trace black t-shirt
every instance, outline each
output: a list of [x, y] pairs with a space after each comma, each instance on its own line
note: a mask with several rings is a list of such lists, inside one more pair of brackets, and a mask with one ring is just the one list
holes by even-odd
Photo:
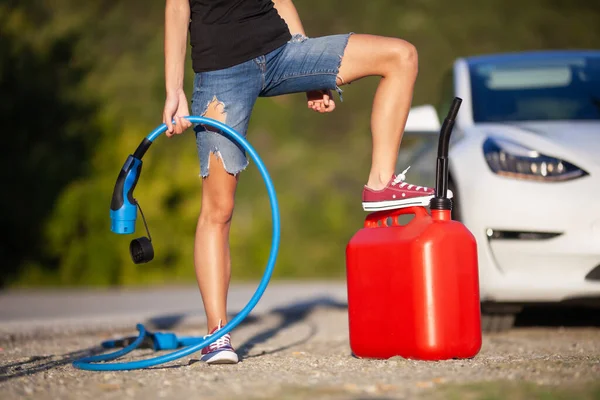
[[291, 37], [288, 27], [284, 20], [280, 17], [271, 0], [190, 0], [191, 17], [190, 26], [190, 40], [192, 48], [192, 61], [194, 72], [200, 72], [226, 68], [249, 60], [274, 50], [287, 42]]

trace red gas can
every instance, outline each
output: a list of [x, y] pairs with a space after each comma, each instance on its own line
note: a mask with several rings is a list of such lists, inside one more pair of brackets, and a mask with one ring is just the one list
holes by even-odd
[[[446, 197], [448, 184], [448, 143], [454, 121], [462, 100], [456, 97], [443, 124], [439, 142], [436, 177], [436, 196], [430, 201], [431, 214], [422, 206], [375, 212], [368, 215], [364, 227], [353, 236], [346, 248], [346, 256], [350, 346], [355, 356], [369, 358], [388, 358], [394, 356], [423, 360], [435, 360], [475, 357], [481, 348], [481, 329], [479, 283], [476, 240], [470, 231], [460, 222], [451, 220], [452, 201]], [[415, 217], [405, 225], [398, 223], [398, 216], [411, 214]]]
[[[481, 342], [480, 302], [476, 243], [474, 237], [461, 223], [451, 220], [449, 210], [432, 210], [431, 216], [423, 206], [371, 213], [366, 219], [365, 226], [354, 235], [347, 247], [347, 274], [350, 344], [353, 353], [358, 357], [373, 358], [388, 358], [394, 356], [424, 360], [436, 360], [473, 357], [480, 351]], [[397, 216], [414, 213], [414, 218], [405, 226], [398, 224]]]

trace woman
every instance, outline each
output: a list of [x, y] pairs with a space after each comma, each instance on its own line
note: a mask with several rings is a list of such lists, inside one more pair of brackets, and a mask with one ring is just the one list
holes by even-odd
[[[190, 33], [191, 53], [195, 75], [192, 102], [192, 115], [202, 115], [226, 123], [242, 135], [246, 134], [252, 109], [257, 98], [291, 93], [306, 92], [308, 109], [321, 113], [331, 113], [336, 107], [331, 90], [341, 93], [340, 87], [367, 76], [381, 76], [373, 103], [371, 120], [372, 140], [372, 166], [362, 195], [363, 207], [366, 211], [418, 203], [427, 204], [434, 193], [433, 189], [407, 184], [404, 174], [394, 175], [398, 151], [411, 103], [418, 67], [417, 51], [413, 45], [401, 39], [359, 34], [346, 34], [307, 39], [300, 19], [292, 0], [167, 0], [165, 14], [165, 59], [166, 99], [162, 121], [168, 125], [167, 136], [179, 135], [192, 125], [182, 117], [190, 115], [183, 85], [188, 28]], [[227, 321], [226, 302], [230, 278], [229, 232], [234, 206], [234, 197], [239, 174], [248, 164], [243, 149], [223, 136], [202, 125], [195, 127], [203, 184], [201, 209], [195, 237], [195, 270], [205, 309], [210, 335], [222, 328]], [[202, 351], [202, 360], [211, 363], [238, 363], [238, 358], [227, 334]]]

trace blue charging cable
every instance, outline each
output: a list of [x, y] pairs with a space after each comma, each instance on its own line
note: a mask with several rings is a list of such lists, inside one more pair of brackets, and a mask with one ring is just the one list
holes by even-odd
[[[109, 371], [130, 370], [147, 368], [176, 360], [194, 353], [214, 342], [231, 331], [243, 321], [257, 304], [265, 291], [273, 272], [278, 252], [280, 240], [280, 226], [279, 209], [275, 189], [264, 163], [249, 142], [233, 129], [223, 123], [209, 118], [194, 116], [190, 116], [185, 118], [195, 124], [202, 124], [211, 126], [218, 129], [243, 147], [255, 163], [265, 183], [270, 202], [272, 219], [272, 237], [270, 255], [262, 278], [255, 292], [245, 307], [230, 321], [220, 330], [207, 337], [188, 337], [178, 338], [172, 333], [150, 332], [141, 324], [137, 324], [138, 336], [127, 346], [115, 352], [82, 358], [73, 362], [75, 368], [92, 371]], [[149, 342], [154, 350], [181, 349], [165, 355], [148, 359], [128, 362], [107, 363], [123, 356], [138, 348], [143, 344]], [[166, 124], [162, 124], [153, 131], [145, 138], [145, 142], [152, 143], [158, 137], [167, 130]], [[113, 348], [119, 345], [118, 341], [107, 341], [102, 344], [104, 348]], [[128, 223], [125, 227], [129, 229], [130, 225]]]

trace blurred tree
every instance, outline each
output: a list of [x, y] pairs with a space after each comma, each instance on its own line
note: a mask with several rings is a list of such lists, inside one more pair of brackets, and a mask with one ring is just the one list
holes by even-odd
[[60, 266], [47, 250], [44, 227], [60, 194], [71, 181], [86, 174], [89, 157], [100, 132], [94, 122], [97, 111], [93, 99], [77, 91], [87, 68], [71, 64], [74, 48], [78, 39], [75, 33], [60, 36], [41, 46], [19, 32], [35, 29], [35, 15], [28, 16], [23, 9], [13, 8], [10, 13], [0, 8], [0, 91], [2, 98], [0, 105], [0, 123], [5, 132], [3, 144], [0, 148], [0, 175], [5, 189], [0, 199], [0, 224], [4, 232], [0, 250], [3, 272], [0, 276], [0, 286], [12, 281], [25, 266], [36, 263], [51, 271], [57, 270]]
[[[130, 238], [110, 234], [108, 211], [113, 185], [122, 163], [145, 135], [160, 123], [164, 94], [162, 42], [164, 2], [101, 0], [4, 1], [0, 6], [0, 120], [7, 131], [2, 158], [3, 176], [8, 183], [0, 214], [5, 233], [0, 255], [4, 259], [2, 282], [15, 284], [112, 285], [193, 281], [192, 242], [200, 204], [201, 183], [193, 133], [172, 139], [160, 138], [144, 159], [144, 172], [136, 193], [150, 222], [157, 256], [153, 263], [137, 267], [130, 262], [127, 248]], [[344, 273], [344, 249], [348, 240], [362, 224], [364, 213], [360, 206], [360, 191], [370, 164], [369, 122], [371, 102], [378, 78], [370, 78], [344, 87], [344, 101], [331, 116], [308, 112], [302, 94], [258, 100], [248, 136], [267, 166], [278, 192], [282, 222], [282, 241], [275, 278], [341, 277]], [[401, 37], [414, 43], [419, 51], [420, 69], [413, 104], [439, 103], [443, 79], [456, 57], [482, 53], [559, 48], [598, 48], [600, 44], [600, 2], [556, 0], [456, 0], [450, 3], [439, 0], [315, 1], [295, 0], [309, 36], [351, 31]], [[270, 247], [270, 217], [268, 201], [259, 173], [251, 166], [241, 177], [232, 231], [233, 278], [254, 279], [261, 273]], [[188, 53], [186, 91], [191, 92], [192, 71]]]

